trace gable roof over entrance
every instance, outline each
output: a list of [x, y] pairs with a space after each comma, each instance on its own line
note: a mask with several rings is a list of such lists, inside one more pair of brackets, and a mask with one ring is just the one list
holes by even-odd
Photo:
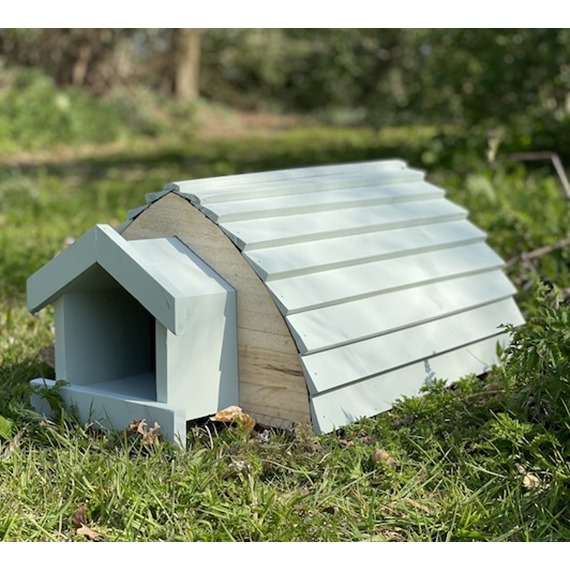
[[101, 288], [104, 273], [92, 271], [98, 266], [144, 306], [146, 310], [174, 334], [184, 333], [188, 324], [188, 307], [197, 296], [210, 294], [213, 288], [220, 289], [219, 278], [214, 276], [214, 271], [175, 237], [168, 237], [144, 240], [128, 241], [108, 225], [97, 225], [28, 279], [28, 306], [31, 312], [36, 312], [51, 303], [64, 293], [96, 287]]
[[[471, 373], [480, 374], [496, 362], [496, 342], [508, 342], [499, 325], [510, 323], [516, 326], [524, 321], [513, 299], [516, 291], [503, 272], [501, 258], [485, 243], [486, 235], [468, 220], [466, 210], [446, 199], [444, 190], [426, 181], [424, 173], [409, 167], [399, 159], [238, 175], [173, 183], [159, 193], [149, 195], [148, 220], [154, 204], [171, 192], [185, 199], [225, 233], [266, 286], [288, 326], [297, 347], [308, 390], [313, 422], [317, 431], [327, 431], [360, 417], [372, 415], [388, 408], [397, 396], [414, 394], [429, 378], [438, 377], [453, 380]], [[146, 208], [131, 211], [133, 222]]]

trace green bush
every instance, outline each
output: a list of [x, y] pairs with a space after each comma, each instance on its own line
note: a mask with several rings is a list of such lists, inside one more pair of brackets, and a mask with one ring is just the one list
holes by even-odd
[[557, 288], [539, 284], [536, 291], [536, 303], [528, 309], [527, 325], [518, 329], [510, 329], [513, 335], [512, 342], [505, 352], [504, 374], [508, 376], [513, 386], [516, 390], [512, 405], [513, 410], [520, 420], [543, 426], [553, 436], [557, 437], [567, 453], [570, 453], [570, 434], [568, 430], [570, 423], [570, 304], [563, 300]]
[[0, 90], [0, 105], [3, 111], [0, 117], [0, 151], [11, 151], [19, 148], [32, 149], [46, 148], [54, 144], [87, 142], [101, 142], [114, 139], [120, 135], [120, 110], [115, 106], [91, 98], [79, 91], [57, 89], [52, 79], [35, 70], [25, 70], [14, 75], [13, 84]]
[[139, 89], [127, 91], [120, 88], [105, 98], [92, 96], [83, 90], [71, 88], [62, 89], [56, 86], [53, 79], [36, 69], [18, 69], [9, 71], [0, 86], [0, 152], [12, 152], [18, 150], [39, 150], [65, 145], [112, 142], [138, 135], [155, 135], [171, 130], [175, 120], [178, 131], [187, 135], [193, 124], [192, 109], [172, 109], [172, 103], [167, 111], [163, 110], [167, 105], [157, 96]]

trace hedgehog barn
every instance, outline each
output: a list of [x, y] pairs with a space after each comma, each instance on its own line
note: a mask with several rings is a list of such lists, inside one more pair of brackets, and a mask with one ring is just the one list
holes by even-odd
[[[50, 303], [55, 309], [55, 378], [66, 382], [60, 393], [83, 421], [94, 421], [106, 428], [123, 429], [136, 418], [159, 423], [166, 438], [186, 443], [186, 421], [201, 418], [236, 404], [262, 425], [287, 428], [297, 423], [310, 423], [316, 433], [326, 433], [354, 421], [388, 410], [398, 397], [415, 395], [426, 382], [437, 377], [452, 382], [469, 374], [482, 374], [497, 362], [497, 342], [505, 346], [510, 340], [500, 325], [524, 323], [514, 298], [516, 290], [503, 271], [503, 260], [486, 244], [486, 234], [468, 220], [468, 212], [445, 198], [446, 193], [400, 159], [365, 162], [216, 177], [168, 184], [163, 191], [148, 195], [146, 205], [129, 212], [129, 220], [117, 230], [105, 225], [95, 226], [28, 279], [28, 308], [35, 313]], [[48, 403], [36, 392], [31, 403], [39, 410], [49, 414]], [[40, 378], [31, 381], [36, 386], [53, 386], [56, 381]]]

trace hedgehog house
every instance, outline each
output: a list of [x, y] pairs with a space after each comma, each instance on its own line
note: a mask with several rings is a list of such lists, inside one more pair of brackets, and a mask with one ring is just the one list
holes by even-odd
[[[83, 420], [122, 430], [134, 419], [158, 421], [167, 437], [185, 442], [186, 422], [237, 404], [262, 424], [281, 428], [310, 421], [316, 433], [328, 432], [357, 419], [386, 411], [400, 396], [413, 395], [431, 378], [454, 381], [468, 374], [481, 374], [496, 363], [496, 345], [509, 343], [499, 325], [524, 322], [514, 300], [515, 288], [505, 276], [499, 256], [485, 243], [486, 235], [469, 221], [465, 210], [446, 199], [443, 190], [425, 180], [425, 174], [396, 159], [228, 176], [174, 183], [147, 197], [147, 205], [130, 212], [128, 221], [119, 230], [97, 225], [28, 279], [28, 307], [34, 313], [49, 304], [54, 304], [56, 378], [67, 381], [61, 395]], [[48, 413], [46, 401], [34, 395], [33, 404]], [[53, 380], [35, 379], [32, 384], [53, 386]]]

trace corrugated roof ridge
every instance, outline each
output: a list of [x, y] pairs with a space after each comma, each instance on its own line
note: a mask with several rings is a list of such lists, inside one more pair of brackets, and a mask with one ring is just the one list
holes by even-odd
[[363, 187], [421, 181], [425, 179], [425, 174], [421, 171], [410, 169], [396, 171], [390, 171], [384, 174], [372, 173], [337, 175], [329, 175], [325, 177], [319, 177], [289, 180], [277, 180], [247, 184], [200, 187], [196, 181], [173, 183], [167, 187], [175, 187], [179, 193], [200, 204], [214, 204], [226, 202], [235, 202], [283, 196], [303, 195], [309, 191], [326, 192], [358, 186]]
[[275, 196], [263, 196], [245, 199], [212, 203], [200, 201], [198, 207], [211, 219], [217, 223], [252, 220], [254, 219], [280, 217], [291, 215], [357, 208], [387, 204], [394, 204], [429, 199], [441, 199], [446, 193], [441, 189], [431, 184], [420, 181], [385, 185], [363, 186], [355, 185], [349, 188], [321, 191], [317, 189], [300, 193]]
[[205, 185], [210, 186], [231, 185], [248, 184], [276, 179], [289, 180], [308, 178], [314, 178], [320, 176], [338, 175], [340, 173], [359, 172], [381, 172], [389, 170], [405, 170], [409, 167], [403, 159], [386, 159], [381, 160], [357, 161], [348, 163], [319, 165], [296, 167], [259, 172], [242, 173], [203, 178], [192, 180], [174, 181], [173, 185], [190, 184], [196, 187]]

